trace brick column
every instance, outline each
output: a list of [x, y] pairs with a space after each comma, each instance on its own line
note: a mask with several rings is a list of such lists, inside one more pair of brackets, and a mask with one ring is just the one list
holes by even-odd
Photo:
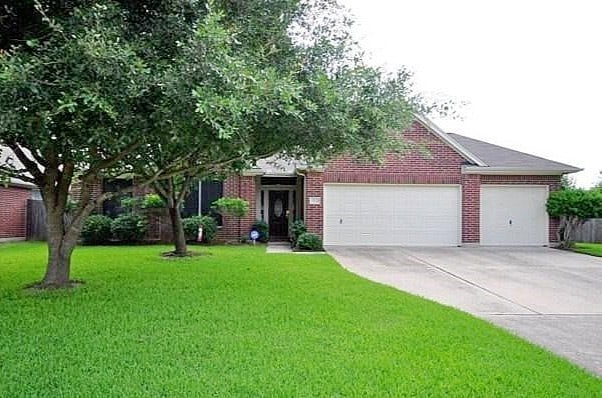
[[241, 198], [249, 202], [249, 213], [244, 217], [240, 221], [239, 237], [247, 237], [253, 224], [256, 220], [257, 216], [256, 197], [257, 197], [256, 184], [256, 177], [253, 175], [240, 176], [240, 198]]
[[[305, 178], [305, 199], [304, 197], [306, 213], [305, 214], [305, 223], [309, 232], [316, 234], [323, 238], [323, 187], [323, 171], [309, 170], [308, 171]], [[310, 198], [317, 198], [313, 199], [320, 202], [314, 204], [310, 203]]]
[[462, 176], [462, 243], [480, 243], [480, 238], [480, 175], [464, 174]]
[[238, 240], [239, 238], [248, 236], [251, 227], [256, 220], [257, 215], [256, 204], [257, 185], [255, 175], [234, 175], [229, 177], [224, 181], [223, 190], [223, 197], [236, 198], [240, 198], [249, 202], [249, 213], [239, 221], [236, 217], [222, 217], [223, 225], [218, 234], [218, 239], [223, 240]]
[[[238, 225], [238, 220], [228, 217], [222, 217], [222, 227], [218, 233], [218, 239], [224, 241], [229, 241], [237, 239], [240, 237]], [[239, 182], [240, 178], [238, 175], [232, 175], [225, 180], [223, 184], [223, 197], [235, 198], [240, 196], [240, 186]]]

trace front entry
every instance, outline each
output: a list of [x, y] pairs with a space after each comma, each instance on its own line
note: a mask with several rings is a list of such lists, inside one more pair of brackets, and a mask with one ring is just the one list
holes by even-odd
[[289, 191], [269, 191], [269, 227], [270, 239], [275, 240], [288, 238], [288, 205]]

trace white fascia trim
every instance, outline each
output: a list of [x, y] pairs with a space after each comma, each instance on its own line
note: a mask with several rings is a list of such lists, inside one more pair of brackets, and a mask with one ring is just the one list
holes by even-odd
[[560, 175], [577, 172], [583, 170], [573, 170], [575, 169], [568, 170], [564, 169], [558, 170], [545, 170], [527, 169], [520, 167], [487, 167], [467, 166], [463, 166], [462, 170], [462, 174], [498, 175]]
[[265, 174], [265, 173], [262, 169], [258, 168], [254, 168], [254, 169], [245, 170], [242, 174], [242, 176], [260, 176]]
[[434, 134], [446, 143], [462, 156], [468, 160], [474, 163], [479, 166], [484, 167], [488, 165], [457, 142], [435, 124], [429, 119], [426, 116], [416, 113], [414, 115], [417, 120], [421, 123]]
[[316, 172], [321, 173], [325, 171], [325, 167], [321, 166], [300, 166], [296, 168], [296, 173], [304, 175], [308, 172]]
[[261, 174], [262, 176], [267, 177], [296, 177], [296, 173], [295, 172], [291, 173], [266, 173], [268, 172]]
[[[9, 184], [7, 185], [22, 188], [35, 189], [36, 187], [36, 185], [28, 182], [25, 182], [21, 180], [13, 178], [11, 178]], [[0, 185], [1, 187], [1, 183]]]

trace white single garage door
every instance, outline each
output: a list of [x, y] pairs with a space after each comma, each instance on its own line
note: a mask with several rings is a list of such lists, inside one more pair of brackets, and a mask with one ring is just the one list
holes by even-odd
[[456, 185], [371, 185], [349, 184], [324, 184], [324, 244], [329, 245], [365, 245], [448, 246], [460, 244], [461, 223], [461, 194], [460, 187]]
[[502, 185], [482, 185], [481, 189], [480, 202], [480, 245], [521, 245], [526, 246], [533, 245], [549, 245], [549, 240], [548, 230], [549, 220], [546, 209], [546, 203], [548, 196], [548, 186]]

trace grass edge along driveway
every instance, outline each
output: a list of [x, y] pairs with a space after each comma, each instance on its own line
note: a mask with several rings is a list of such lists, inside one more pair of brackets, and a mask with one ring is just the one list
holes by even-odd
[[344, 270], [328, 255], [303, 256], [291, 254], [267, 255], [262, 247], [211, 247], [201, 249], [207, 255], [178, 261], [160, 259], [158, 254], [168, 248], [159, 246], [113, 247], [79, 247], [75, 253], [72, 277], [88, 281], [84, 287], [66, 292], [28, 293], [21, 287], [41, 277], [46, 250], [42, 244], [22, 243], [0, 246], [0, 396], [236, 396], [315, 397], [396, 396], [556, 396], [587, 397], [602, 396], [602, 381], [560, 358], [468, 314], [360, 278]]
[[593, 256], [602, 257], [602, 243], [575, 243], [575, 246], [574, 251], [579, 253], [588, 254]]

